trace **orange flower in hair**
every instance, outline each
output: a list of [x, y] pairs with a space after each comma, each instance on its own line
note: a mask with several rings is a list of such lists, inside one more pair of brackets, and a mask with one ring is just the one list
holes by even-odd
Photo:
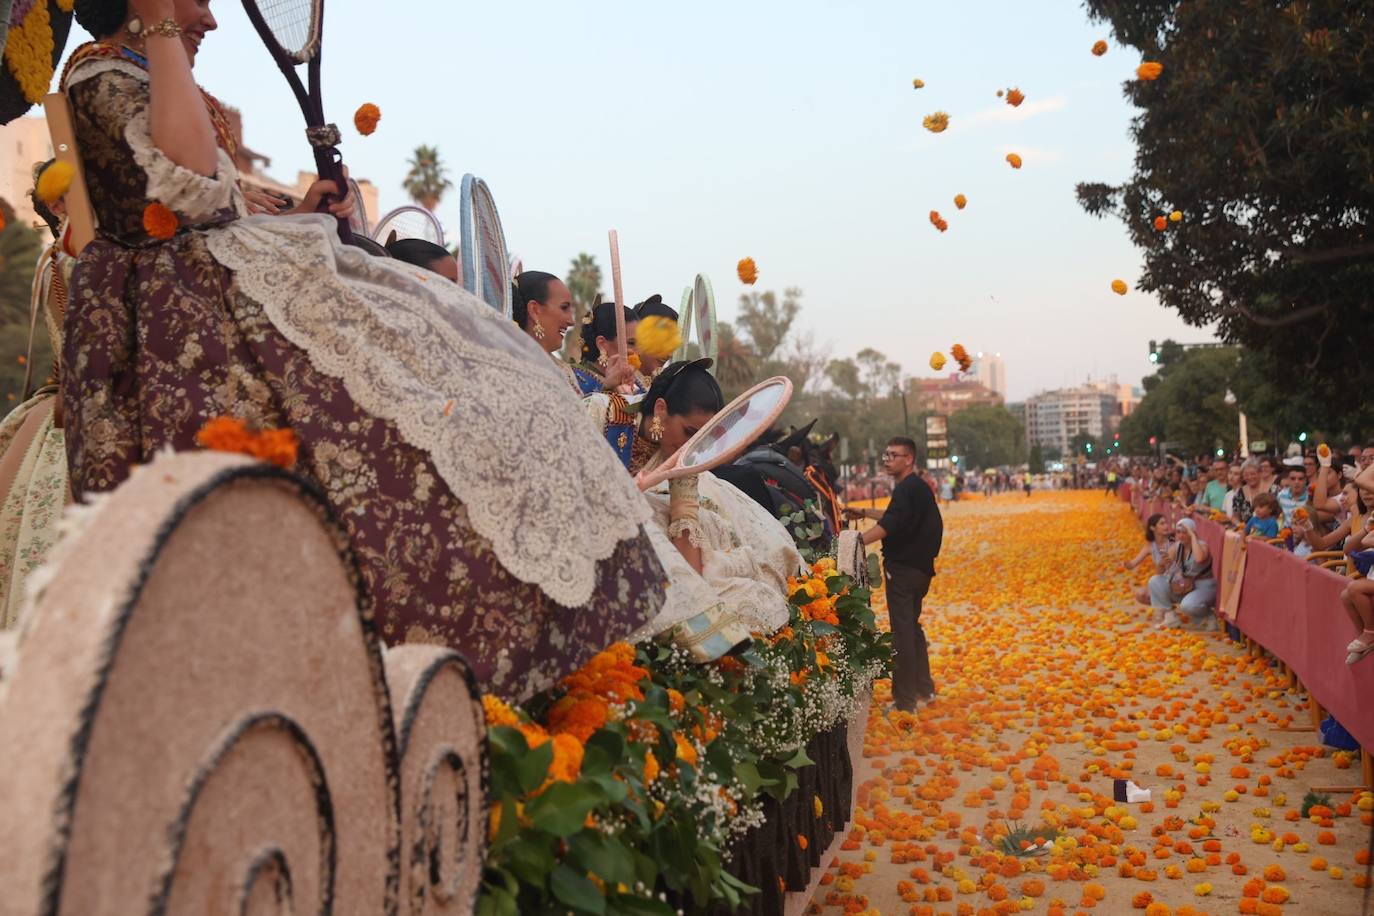
[[1091, 50], [1093, 55], [1099, 57], [1105, 55], [1108, 50], [1108, 43], [1104, 40], [1098, 40], [1093, 45]]
[[1013, 169], [1020, 169], [1022, 166], [1022, 158], [1015, 152], [1007, 154], [1006, 159]]
[[1153, 221], [1153, 226], [1156, 231], [1164, 231], [1167, 227], [1167, 219], [1163, 216], [1156, 216]]
[[1157, 62], [1143, 62], [1137, 69], [1137, 74], [1138, 78], [1144, 81], [1155, 81], [1161, 74], [1163, 69], [1163, 65]]
[[354, 117], [354, 125], [360, 135], [369, 137], [376, 129], [382, 113], [375, 104], [365, 103], [356, 110]]
[[747, 285], [753, 285], [756, 281], [758, 277], [758, 270], [755, 262], [751, 257], [747, 257], [740, 260], [737, 265], [737, 275], [741, 282]]
[[179, 229], [179, 221], [175, 213], [165, 206], [157, 202], [152, 202], [144, 209], [142, 221], [145, 231], [153, 238], [161, 240], [171, 239]]

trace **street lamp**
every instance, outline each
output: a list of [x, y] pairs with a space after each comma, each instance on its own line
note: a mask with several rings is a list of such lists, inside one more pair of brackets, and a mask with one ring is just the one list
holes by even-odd
[[[1248, 421], [1244, 411], [1238, 411], [1240, 444], [1239, 453], [1241, 458], [1245, 459], [1250, 457], [1248, 442]], [[1237, 405], [1238, 400], [1233, 391], [1228, 388], [1224, 397], [1224, 402], [1229, 406], [1233, 407]]]

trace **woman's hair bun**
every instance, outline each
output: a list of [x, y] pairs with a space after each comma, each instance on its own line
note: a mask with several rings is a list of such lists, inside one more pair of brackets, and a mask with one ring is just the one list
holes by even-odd
[[104, 38], [118, 31], [125, 23], [128, 13], [127, 0], [74, 0], [73, 11], [76, 22], [97, 39]]

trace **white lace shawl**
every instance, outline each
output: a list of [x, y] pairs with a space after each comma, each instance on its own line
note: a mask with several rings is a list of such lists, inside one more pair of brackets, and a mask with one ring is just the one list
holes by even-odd
[[[735, 612], [753, 632], [772, 633], [786, 624], [789, 618], [786, 579], [800, 570], [801, 558], [789, 533], [777, 519], [732, 485], [706, 472], [699, 477], [700, 508], [698, 518], [703, 554], [703, 578], [727, 610]], [[668, 483], [661, 484], [644, 494], [652, 506], [659, 531], [666, 534], [670, 526]]]
[[[557, 603], [574, 608], [591, 599], [597, 563], [609, 557], [619, 542], [635, 537], [650, 516], [647, 505], [605, 441], [585, 422], [578, 399], [546, 355], [513, 323], [456, 284], [398, 261], [374, 257], [339, 242], [334, 219], [325, 215], [250, 217], [204, 232], [212, 256], [234, 273], [236, 290], [259, 304], [278, 331], [307, 354], [317, 370], [341, 380], [359, 407], [394, 424], [408, 443], [425, 451], [454, 495], [463, 502], [474, 530], [489, 541], [503, 568], [522, 581], [535, 584]], [[125, 135], [149, 178], [148, 196], [186, 214], [210, 215], [238, 194], [234, 164], [223, 156], [216, 177], [206, 178], [172, 164], [153, 144], [137, 118]], [[94, 61], [76, 70], [82, 79], [112, 67], [147, 80], [144, 70], [118, 61]]]

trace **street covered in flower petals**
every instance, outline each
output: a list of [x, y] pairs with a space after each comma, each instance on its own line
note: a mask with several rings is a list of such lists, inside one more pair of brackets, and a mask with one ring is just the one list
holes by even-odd
[[[945, 508], [946, 536], [935, 581], [922, 613], [938, 695], [912, 715], [892, 710], [887, 680], [878, 682], [856, 777], [859, 797], [848, 834], [838, 842], [808, 911], [895, 914], [1080, 913], [1216, 914], [1356, 913], [1364, 893], [1373, 796], [1359, 791], [1358, 757], [1321, 747], [1309, 724], [1306, 695], [1292, 691], [1273, 663], [1220, 633], [1155, 630], [1129, 596], [1138, 579], [1120, 566], [1140, 541], [1139, 523], [1124, 504], [1097, 491], [970, 499]], [[1128, 779], [1151, 792], [1150, 800], [1132, 804], [1113, 800], [1115, 779]]]

